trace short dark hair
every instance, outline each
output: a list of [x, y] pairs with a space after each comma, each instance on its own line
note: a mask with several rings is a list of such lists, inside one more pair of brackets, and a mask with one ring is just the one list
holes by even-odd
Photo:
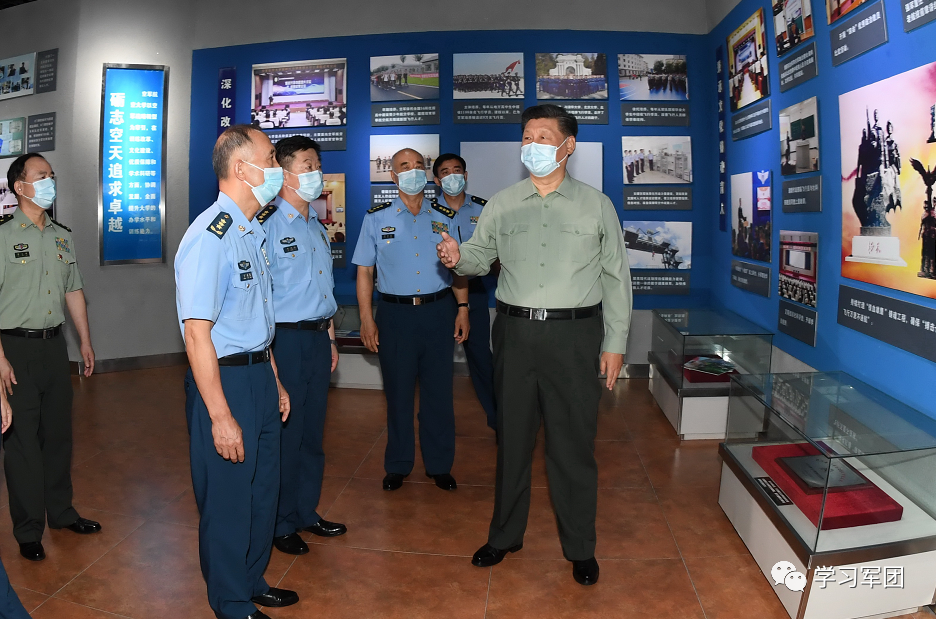
[[452, 153], [446, 153], [439, 156], [434, 163], [432, 170], [433, 176], [437, 178], [440, 165], [451, 160], [456, 160], [461, 166], [463, 170], [467, 171], [467, 166], [465, 160], [459, 155]]
[[14, 187], [16, 181], [24, 180], [26, 163], [29, 160], [36, 157], [45, 159], [40, 153], [28, 153], [19, 157], [13, 161], [8, 170], [7, 175], [8, 188], [14, 195], [18, 195]]
[[219, 180], [226, 180], [231, 157], [239, 150], [252, 143], [252, 133], [259, 130], [249, 125], [239, 124], [227, 128], [219, 137], [214, 147], [212, 155], [212, 163], [214, 172]]
[[285, 168], [289, 166], [296, 153], [307, 150], [314, 150], [317, 156], [321, 159], [321, 147], [316, 141], [308, 137], [299, 135], [295, 135], [278, 141], [275, 146], [276, 158], [279, 165]]
[[556, 119], [561, 133], [567, 137], [576, 137], [578, 130], [578, 123], [576, 118], [562, 107], [552, 104], [542, 104], [525, 109], [521, 117], [521, 131], [524, 131], [528, 121], [535, 119]]

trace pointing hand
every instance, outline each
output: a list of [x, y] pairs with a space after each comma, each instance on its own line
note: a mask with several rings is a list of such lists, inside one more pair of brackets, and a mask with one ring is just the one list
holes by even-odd
[[440, 259], [444, 266], [448, 268], [452, 268], [460, 261], [460, 252], [458, 244], [453, 238], [446, 233], [442, 232], [442, 242], [437, 244], [437, 252]]

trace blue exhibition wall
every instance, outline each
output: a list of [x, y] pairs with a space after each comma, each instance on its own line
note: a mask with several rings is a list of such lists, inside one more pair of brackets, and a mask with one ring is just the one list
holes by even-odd
[[[771, 3], [766, 0], [743, 0], [708, 36], [706, 76], [714, 81], [716, 48], [726, 48], [726, 37], [759, 8], [765, 11], [773, 124], [770, 131], [736, 142], [727, 137], [727, 175], [766, 169], [773, 171], [774, 209], [770, 298], [761, 297], [732, 286], [729, 275], [732, 260], [730, 221], [725, 232], [719, 231], [717, 212], [706, 210], [705, 226], [696, 231], [696, 238], [707, 233], [712, 237], [712, 260], [703, 264], [711, 271], [712, 296], [759, 325], [777, 332], [779, 299], [777, 294], [779, 230], [818, 232], [819, 238], [818, 284], [818, 336], [815, 348], [779, 332], [774, 339], [775, 345], [819, 370], [843, 370], [936, 418], [936, 409], [929, 389], [936, 381], [935, 363], [837, 324], [839, 285], [845, 285], [935, 309], [936, 300], [845, 278], [841, 274], [843, 202], [850, 209], [850, 195], [843, 200], [840, 173], [842, 166], [839, 121], [839, 95], [936, 60], [936, 22], [905, 34], [900, 0], [884, 0], [888, 42], [838, 66], [834, 67], [824, 1], [812, 0], [819, 76], [781, 94]], [[822, 186], [822, 213], [782, 213], [779, 195], [783, 178], [780, 174], [779, 110], [812, 97], [817, 96]], [[704, 137], [711, 145], [709, 167], [703, 170], [706, 153], [696, 146], [699, 174], [717, 175], [717, 135], [714, 128]], [[852, 14], [856, 15], [869, 11], [870, 1]], [[912, 205], [910, 213], [922, 212], [918, 205]], [[707, 109], [714, 109], [716, 100]]]
[[[712, 152], [714, 92], [708, 39], [704, 36], [649, 33], [566, 31], [488, 31], [480, 32], [438, 32], [374, 35], [301, 40], [197, 50], [193, 54], [190, 159], [190, 220], [216, 200], [217, 184], [211, 166], [211, 151], [217, 137], [219, 69], [236, 66], [236, 123], [250, 122], [251, 65], [263, 63], [334, 58], [348, 58], [347, 150], [322, 153], [324, 173], [346, 173], [347, 231], [347, 267], [335, 271], [336, 295], [341, 303], [355, 303], [355, 268], [350, 261], [365, 211], [370, 205], [369, 136], [373, 134], [440, 134], [440, 152], [458, 152], [462, 141], [520, 141], [519, 124], [457, 124], [453, 123], [452, 54], [476, 52], [524, 52], [526, 106], [535, 105], [535, 53], [570, 51], [607, 54], [609, 81], [609, 125], [580, 125], [579, 141], [603, 143], [603, 181], [605, 193], [612, 199], [622, 220], [693, 221], [694, 227], [691, 296], [636, 296], [635, 307], [644, 309], [705, 304], [710, 286], [712, 213], [716, 211], [716, 176], [702, 173]], [[622, 135], [688, 135], [692, 137], [695, 173], [692, 185], [694, 202], [692, 211], [623, 211]], [[624, 53], [687, 55], [688, 62], [691, 127], [622, 127], [617, 78], [617, 55]], [[372, 128], [369, 77], [370, 56], [438, 52], [440, 60], [440, 125]]]

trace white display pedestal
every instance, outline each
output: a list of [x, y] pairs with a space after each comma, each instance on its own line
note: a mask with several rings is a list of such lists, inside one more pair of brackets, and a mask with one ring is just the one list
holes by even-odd
[[[831, 552], [812, 553], [769, 504], [769, 500], [763, 497], [723, 448], [719, 451], [723, 458], [719, 498], [720, 505], [792, 619], [882, 619], [915, 612], [936, 600], [936, 553], [930, 540], [912, 540], [899, 543], [868, 546]], [[783, 584], [774, 584], [770, 569], [779, 561], [790, 561], [797, 571], [807, 576], [806, 588], [803, 592], [792, 591]], [[863, 568], [880, 568], [882, 583], [884, 567], [903, 567], [903, 586], [886, 588], [882, 585], [870, 586], [863, 584]], [[842, 580], [854, 570], [857, 580], [856, 587], [832, 582], [823, 583], [816, 580], [816, 567], [834, 567], [836, 580]]]
[[725, 438], [728, 409], [728, 395], [729, 383], [700, 383], [698, 387], [677, 389], [673, 387], [656, 365], [651, 360], [649, 388], [654, 398], [681, 439], [688, 440], [719, 439]]
[[855, 236], [852, 240], [852, 254], [844, 259], [850, 262], [860, 262], [904, 267], [908, 264], [900, 257], [900, 246], [898, 237], [872, 236]]

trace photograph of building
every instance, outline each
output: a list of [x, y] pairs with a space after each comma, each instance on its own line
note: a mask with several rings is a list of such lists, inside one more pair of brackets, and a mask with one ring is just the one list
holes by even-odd
[[688, 88], [687, 60], [685, 55], [636, 54], [618, 54], [619, 87], [621, 100], [634, 100], [685, 101], [689, 99]]
[[605, 54], [587, 53], [537, 53], [536, 58], [537, 80], [537, 99], [608, 99], [607, 72], [607, 63]]

